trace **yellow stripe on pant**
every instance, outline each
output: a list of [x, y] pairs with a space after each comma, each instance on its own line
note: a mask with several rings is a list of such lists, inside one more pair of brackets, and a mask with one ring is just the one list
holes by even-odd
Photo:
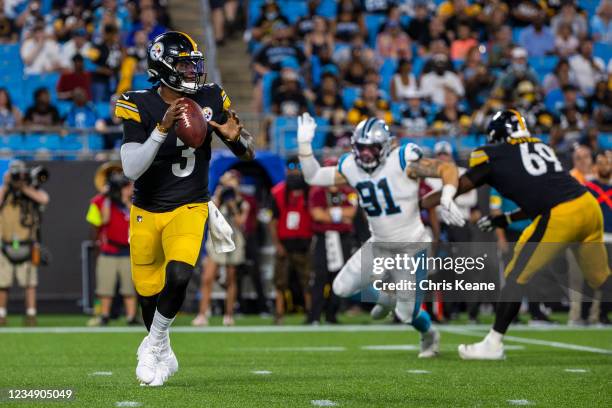
[[161, 292], [165, 284], [165, 271], [168, 261], [180, 261], [195, 266], [199, 255], [208, 213], [208, 203], [195, 203], [184, 205], [170, 212], [154, 213], [132, 206], [130, 217], [130, 246], [132, 277], [136, 291], [143, 296], [151, 296]]
[[601, 209], [595, 198], [588, 192], [579, 197], [556, 206], [546, 213], [538, 216], [533, 221], [522, 233], [515, 248], [513, 258], [507, 266], [505, 272], [506, 279], [514, 279], [520, 284], [526, 284], [534, 274], [548, 265], [570, 245], [574, 254], [587, 282], [594, 288], [599, 287], [610, 274], [606, 249], [603, 240], [603, 217]]

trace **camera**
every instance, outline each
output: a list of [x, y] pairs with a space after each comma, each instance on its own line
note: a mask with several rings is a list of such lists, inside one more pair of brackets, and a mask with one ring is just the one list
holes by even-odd
[[118, 203], [122, 203], [122, 197], [121, 190], [132, 182], [122, 173], [112, 173], [108, 178], [107, 183], [108, 189], [106, 194], [113, 202]]
[[47, 169], [40, 165], [29, 169], [22, 164], [23, 163], [14, 165], [11, 165], [9, 170], [10, 174], [10, 179], [12, 184], [20, 182], [24, 182], [26, 185], [30, 185], [35, 188], [39, 187], [47, 181], [49, 177], [49, 173]]
[[232, 187], [224, 187], [221, 192], [221, 201], [224, 202], [230, 201], [235, 199], [236, 195], [236, 190]]

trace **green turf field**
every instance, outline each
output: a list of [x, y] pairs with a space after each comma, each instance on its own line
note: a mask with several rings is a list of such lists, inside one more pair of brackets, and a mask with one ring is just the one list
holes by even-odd
[[[73, 388], [77, 394], [74, 400], [62, 403], [0, 402], [0, 406], [91, 407], [139, 406], [146, 407], [302, 407], [325, 406], [356, 407], [504, 407], [522, 405], [545, 407], [612, 407], [612, 329], [574, 329], [561, 326], [548, 330], [536, 330], [523, 326], [512, 329], [506, 362], [460, 362], [455, 350], [459, 343], [476, 341], [487, 330], [486, 326], [442, 326], [443, 354], [436, 360], [420, 360], [416, 358], [418, 337], [414, 331], [399, 326], [362, 324], [368, 318], [361, 317], [343, 319], [354, 324], [314, 328], [296, 325], [280, 327], [262, 326], [260, 318], [242, 318], [238, 327], [227, 329], [217, 326], [195, 331], [187, 326], [180, 326], [172, 335], [172, 344], [181, 365], [180, 371], [161, 388], [140, 387], [135, 378], [135, 351], [145, 332], [118, 325], [103, 330], [93, 330], [83, 327], [84, 317], [53, 317], [41, 319], [41, 327], [30, 331], [17, 326], [19, 319], [13, 319], [11, 327], [0, 330], [0, 388]], [[178, 323], [187, 323], [190, 316], [182, 316]], [[50, 326], [65, 326], [56, 332]]]

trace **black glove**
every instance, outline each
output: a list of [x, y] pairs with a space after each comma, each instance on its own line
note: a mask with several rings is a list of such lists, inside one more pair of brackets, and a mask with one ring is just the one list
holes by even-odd
[[496, 228], [505, 228], [511, 223], [510, 214], [501, 214], [503, 215], [491, 216], [487, 216], [483, 217], [477, 221], [477, 226], [480, 230], [484, 232], [488, 232], [492, 231]]

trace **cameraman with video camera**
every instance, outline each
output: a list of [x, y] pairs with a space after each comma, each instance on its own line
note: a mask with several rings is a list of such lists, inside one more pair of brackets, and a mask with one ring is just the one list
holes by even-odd
[[117, 284], [119, 281], [119, 293], [123, 298], [127, 325], [140, 325], [136, 315], [136, 295], [131, 276], [129, 242], [128, 243], [131, 200], [133, 192], [133, 184], [118, 168], [113, 168], [111, 163], [108, 168], [104, 185], [101, 192], [92, 199], [86, 218], [92, 227], [93, 240], [96, 244], [97, 253], [96, 272], [96, 294], [100, 301], [100, 315], [95, 317], [87, 323], [91, 326], [106, 326], [109, 322], [113, 297], [115, 293]]
[[3, 183], [0, 189], [0, 231], [2, 250], [0, 256], [0, 325], [6, 325], [8, 290], [12, 287], [14, 275], [19, 285], [25, 288], [25, 299], [26, 313], [24, 324], [28, 326], [36, 326], [36, 289], [38, 282], [38, 272], [37, 268], [40, 263], [40, 231], [43, 207], [49, 203], [49, 195], [39, 187], [47, 180], [49, 175], [46, 169], [41, 166], [28, 169], [23, 161], [13, 160], [3, 178]]

